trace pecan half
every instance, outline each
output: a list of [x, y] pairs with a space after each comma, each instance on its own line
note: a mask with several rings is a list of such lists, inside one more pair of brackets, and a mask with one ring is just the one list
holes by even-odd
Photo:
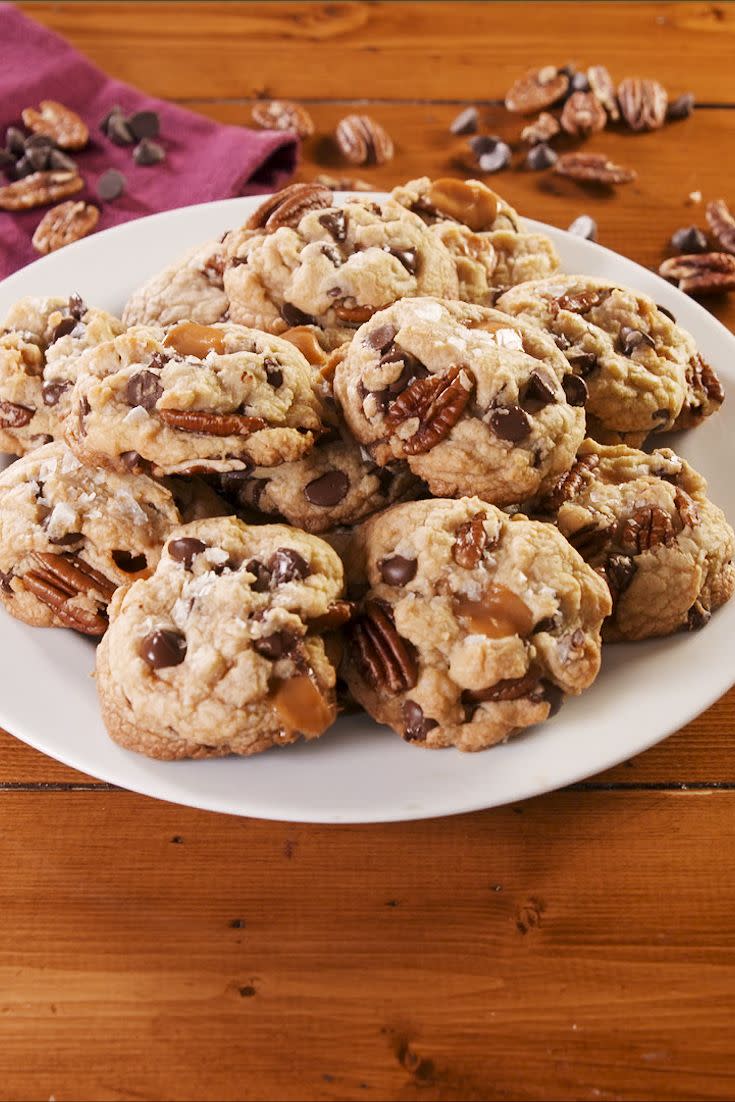
[[103, 635], [107, 627], [107, 620], [101, 615], [85, 609], [68, 605], [69, 594], [58, 586], [43, 573], [33, 571], [25, 574], [22, 579], [24, 587], [32, 593], [43, 603], [52, 609], [66, 626], [95, 637]]
[[594, 455], [589, 455], [577, 460], [570, 470], [561, 475], [544, 500], [543, 509], [555, 513], [561, 506], [565, 502], [573, 499], [588, 480], [592, 471], [599, 465], [599, 458]]
[[537, 70], [530, 70], [515, 82], [505, 97], [505, 105], [508, 111], [524, 115], [532, 114], [554, 104], [566, 93], [569, 85], [569, 78], [567, 74], [559, 70], [554, 66], [546, 66]]
[[22, 211], [49, 204], [65, 198], [82, 189], [84, 185], [82, 178], [76, 173], [67, 171], [39, 171], [0, 188], [0, 209], [11, 211]]
[[730, 211], [726, 202], [722, 198], [708, 202], [705, 213], [707, 222], [721, 249], [728, 253], [735, 254], [735, 219]]
[[361, 324], [367, 321], [376, 312], [378, 308], [370, 305], [360, 305], [348, 306], [343, 303], [334, 306], [334, 312], [339, 319], [352, 324]]
[[560, 310], [564, 310], [579, 314], [583, 314], [598, 306], [610, 296], [611, 292], [608, 288], [595, 289], [591, 288], [586, 290], [576, 291], [570, 291], [551, 301], [550, 306], [554, 314]]
[[43, 217], [32, 237], [32, 245], [40, 254], [48, 254], [88, 235], [96, 226], [100, 217], [98, 208], [82, 201], [69, 200], [48, 211]]
[[157, 410], [158, 417], [169, 427], [182, 431], [222, 437], [229, 436], [247, 436], [267, 427], [267, 423], [263, 418], [242, 415], [233, 413], [229, 414], [194, 410], [176, 410], [167, 408]]
[[596, 96], [591, 92], [578, 91], [572, 94], [566, 102], [561, 115], [561, 126], [568, 133], [574, 136], [585, 136], [603, 130], [607, 121], [607, 115], [602, 105]]
[[73, 110], [54, 100], [41, 100], [40, 111], [32, 107], [25, 108], [22, 113], [23, 124], [34, 132], [51, 138], [58, 147], [65, 150], [80, 150], [87, 144], [89, 137], [88, 127], [80, 117]]
[[484, 511], [477, 514], [468, 521], [460, 525], [457, 530], [452, 548], [452, 556], [457, 565], [466, 569], [473, 569], [481, 562], [488, 541], [483, 522], [487, 515]]
[[635, 555], [660, 546], [669, 546], [673, 543], [675, 536], [673, 521], [670, 515], [658, 506], [639, 506], [626, 518], [619, 523], [615, 542], [627, 555]]
[[349, 114], [338, 123], [335, 134], [337, 143], [345, 159], [352, 164], [358, 165], [371, 164], [382, 164], [392, 159], [394, 151], [393, 142], [383, 127], [368, 115]]
[[303, 138], [313, 135], [315, 127], [312, 117], [302, 105], [291, 101], [279, 100], [260, 101], [252, 108], [252, 118], [261, 128], [283, 131], [293, 131]]
[[470, 380], [467, 371], [454, 364], [444, 375], [416, 379], [392, 402], [385, 419], [386, 427], [391, 433], [409, 419], [418, 418], [420, 425], [413, 435], [402, 441], [404, 452], [409, 455], [424, 454], [446, 437], [462, 415], [474, 385], [474, 380]]
[[32, 419], [36, 411], [32, 408], [5, 400], [0, 400], [0, 427], [7, 428], [18, 428], [25, 427]]
[[266, 199], [253, 213], [245, 224], [246, 229], [253, 230], [264, 229], [268, 232], [273, 232], [282, 226], [296, 227], [303, 216], [310, 211], [330, 207], [333, 201], [332, 191], [323, 185], [312, 183], [297, 183], [288, 186]]
[[677, 283], [679, 289], [688, 294], [711, 294], [724, 292], [735, 289], [735, 256], [726, 252], [711, 252], [699, 254], [689, 254], [669, 258], [661, 263], [658, 270], [660, 275]]
[[68, 604], [70, 599], [82, 593], [92, 597], [104, 607], [109, 602], [116, 588], [112, 582], [75, 555], [56, 555], [49, 553], [34, 552], [32, 556], [37, 566], [22, 576], [22, 584], [42, 602], [52, 609], [64, 624], [90, 636], [101, 636], [107, 628], [107, 621], [102, 613]]
[[688, 493], [679, 487], [675, 488], [675, 504], [684, 527], [696, 527], [701, 521], [700, 513], [696, 503]]
[[602, 65], [595, 65], [588, 68], [587, 73], [587, 78], [592, 92], [606, 111], [612, 121], [619, 120], [619, 113], [616, 95], [611, 76], [607, 68]]
[[619, 84], [617, 94], [618, 102], [623, 118], [629, 127], [635, 131], [653, 130], [662, 127], [666, 119], [668, 96], [665, 88], [656, 80], [633, 78], [627, 78]]
[[543, 142], [547, 142], [560, 132], [560, 127], [559, 122], [554, 115], [547, 112], [541, 112], [537, 119], [527, 125], [521, 132], [521, 139], [530, 144], [537, 144]]
[[364, 612], [353, 625], [350, 634], [350, 646], [354, 662], [367, 682], [379, 691], [394, 694], [407, 691], [415, 685], [418, 679], [418, 665], [415, 650], [412, 644], [398, 634], [389, 607], [380, 602], [370, 599], [365, 606]]
[[724, 401], [725, 396], [723, 387], [713, 368], [706, 362], [700, 354], [696, 354], [689, 363], [686, 372], [687, 387], [691, 398], [696, 399], [694, 404], [698, 402], [698, 407], [703, 412], [712, 412], [711, 407], [719, 407]]
[[611, 161], [603, 154], [572, 152], [560, 155], [553, 170], [560, 175], [582, 182], [589, 182], [610, 185], [615, 185], [630, 182], [637, 178], [637, 174], [634, 170], [626, 168]]
[[45, 552], [32, 552], [32, 557], [40, 569], [54, 579], [56, 585], [67, 589], [72, 596], [82, 592], [88, 595], [100, 595], [106, 601], [111, 600], [116, 588], [114, 583], [75, 554], [58, 555]]
[[530, 671], [522, 677], [510, 679], [503, 679], [482, 690], [466, 690], [463, 694], [463, 702], [470, 704], [515, 700], [532, 694], [539, 687], [540, 679], [538, 672]]
[[472, 230], [477, 232], [491, 228], [497, 216], [498, 206], [498, 196], [489, 188], [480, 181], [449, 178], [440, 178], [431, 183], [427, 197], [427, 201], [431, 211], [439, 213], [445, 217], [467, 225]]

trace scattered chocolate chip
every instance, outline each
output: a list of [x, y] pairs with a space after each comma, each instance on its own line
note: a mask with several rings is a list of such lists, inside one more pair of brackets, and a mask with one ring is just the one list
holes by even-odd
[[396, 327], [390, 324], [384, 324], [369, 331], [363, 342], [366, 346], [376, 351], [384, 353], [392, 343], [396, 335], [397, 331]]
[[415, 275], [418, 269], [418, 255], [417, 250], [412, 248], [402, 249], [385, 246], [386, 251], [396, 258], [410, 274]]
[[9, 152], [21, 157], [25, 150], [25, 135], [17, 127], [9, 126], [6, 131], [6, 147]]
[[14, 168], [16, 163], [16, 159], [10, 151], [0, 147], [0, 171], [3, 171]]
[[277, 585], [295, 580], [301, 580], [307, 577], [311, 572], [310, 566], [298, 552], [291, 548], [279, 548], [270, 558], [268, 565], [273, 584]]
[[264, 592], [268, 590], [270, 585], [270, 573], [266, 566], [259, 559], [252, 559], [246, 565], [247, 572], [255, 576], [255, 580], [251, 585], [253, 592]]
[[399, 555], [395, 555], [389, 558], [383, 559], [379, 566], [382, 579], [388, 585], [396, 587], [403, 587], [415, 577], [417, 570], [417, 560], [408, 558]]
[[458, 136], [472, 134], [476, 133], [479, 125], [479, 114], [476, 106], [469, 106], [457, 115], [450, 125], [450, 132]]
[[478, 159], [478, 165], [481, 171], [489, 174], [497, 172], [505, 168], [510, 164], [511, 158], [511, 150], [508, 144], [500, 140], [493, 150], [482, 154]]
[[590, 91], [590, 82], [585, 72], [579, 71], [570, 76], [570, 82], [569, 91], [572, 95], [575, 92], [586, 92]]
[[667, 120], [676, 121], [684, 119], [688, 117], [692, 114], [695, 104], [695, 97], [692, 92], [688, 92], [681, 95], [669, 103], [667, 109]]
[[144, 110], [134, 114], [127, 119], [127, 124], [133, 136], [139, 141], [157, 137], [160, 131], [160, 119], [156, 112], [148, 110]]
[[139, 554], [135, 555], [128, 550], [120, 549], [116, 549], [111, 552], [111, 556], [117, 567], [123, 572], [132, 574], [137, 573], [145, 569], [147, 565], [147, 560], [145, 554]]
[[318, 217], [318, 221], [337, 242], [342, 242], [346, 239], [347, 229], [347, 216], [344, 210], [337, 210], [333, 211], [328, 211]]
[[70, 172], [78, 172], [78, 166], [76, 161], [61, 150], [51, 149], [48, 156], [48, 166], [51, 170]]
[[34, 171], [43, 171], [48, 167], [49, 159], [49, 150], [47, 146], [43, 145], [42, 146], [32, 147], [26, 149], [25, 159]]
[[676, 324], [676, 318], [672, 311], [666, 307], [660, 304], [657, 304], [657, 309], [667, 317], [674, 323]]
[[475, 137], [471, 138], [468, 144], [476, 159], [478, 159], [485, 154], [493, 152], [502, 141], [500, 137], [496, 135], [478, 135]]
[[180, 664], [184, 661], [187, 650], [186, 639], [182, 633], [169, 629], [157, 629], [145, 637], [140, 644], [139, 652], [144, 661], [154, 670], [175, 666]]
[[283, 373], [276, 361], [269, 357], [266, 357], [263, 362], [264, 367], [268, 384], [275, 389], [281, 388], [283, 382]]
[[182, 537], [170, 541], [167, 546], [168, 554], [173, 560], [182, 564], [186, 570], [191, 570], [195, 556], [206, 550], [206, 544], [202, 541], [193, 537]]
[[293, 632], [287, 631], [280, 631], [265, 637], [253, 640], [253, 648], [259, 654], [271, 660], [277, 660], [292, 649], [297, 640], [297, 636]]
[[44, 404], [49, 407], [57, 405], [62, 395], [70, 389], [72, 385], [69, 381], [63, 382], [47, 382], [42, 385], [42, 399]]
[[335, 470], [327, 473], [309, 482], [304, 488], [304, 495], [311, 504], [325, 508], [333, 506], [343, 500], [348, 491], [350, 483], [348, 476], [342, 470]]
[[101, 175], [97, 183], [97, 193], [100, 198], [105, 201], [110, 201], [119, 198], [123, 193], [126, 186], [126, 180], [123, 174], [115, 169], [109, 169]]
[[655, 349], [655, 341], [648, 333], [631, 327], [623, 326], [620, 331], [620, 344], [622, 353], [626, 356], [631, 356], [636, 349], [644, 344]]
[[688, 227], [683, 227], [674, 232], [670, 240], [670, 244], [673, 249], [679, 253], [689, 254], [694, 253], [703, 253], [707, 251], [708, 247], [707, 239], [704, 233], [696, 226], [692, 225]]
[[555, 392], [540, 372], [534, 371], [530, 376], [522, 403], [522, 408], [528, 412], [533, 413], [556, 401]]
[[114, 112], [108, 116], [104, 130], [110, 141], [119, 146], [124, 146], [134, 144], [135, 138], [123, 114], [122, 113]]
[[531, 422], [525, 411], [518, 405], [496, 407], [492, 412], [489, 419], [490, 426], [499, 438], [514, 443], [524, 439], [531, 433]]
[[138, 144], [133, 151], [133, 159], [136, 164], [143, 166], [153, 165], [159, 163], [165, 159], [166, 155], [165, 149], [158, 143], [148, 138], [144, 138]]
[[128, 405], [132, 407], [141, 407], [147, 410], [152, 409], [163, 392], [163, 388], [157, 375], [150, 371], [144, 369], [131, 376], [126, 384], [125, 398]]
[[586, 404], [589, 394], [587, 386], [581, 377], [571, 374], [566, 374], [562, 380], [562, 385], [566, 395], [569, 405], [577, 407], [581, 407]]
[[568, 232], [576, 235], [588, 240], [596, 241], [598, 229], [596, 221], [590, 215], [582, 214], [575, 219], [568, 227]]
[[316, 319], [312, 316], [305, 313], [293, 304], [288, 302], [284, 302], [281, 308], [281, 315], [284, 321], [291, 327], [306, 325], [316, 325]]
[[403, 738], [407, 741], [425, 741], [428, 732], [438, 726], [437, 721], [425, 716], [423, 710], [419, 704], [408, 699], [403, 706], [404, 727]]
[[18, 179], [22, 179], [33, 174], [37, 171], [30, 159], [26, 156], [24, 156], [18, 160], [15, 166], [15, 177]]
[[544, 142], [539, 142], [530, 149], [526, 157], [526, 167], [533, 171], [541, 171], [551, 167], [555, 164], [558, 159], [558, 155], [549, 145]]

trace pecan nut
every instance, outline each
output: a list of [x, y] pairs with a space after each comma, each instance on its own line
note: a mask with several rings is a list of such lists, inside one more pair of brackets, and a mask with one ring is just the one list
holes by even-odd
[[252, 109], [252, 118], [261, 128], [282, 131], [292, 131], [302, 138], [308, 137], [314, 134], [315, 128], [313, 120], [307, 110], [301, 105], [292, 101], [278, 100], [258, 102]]
[[498, 213], [498, 196], [481, 181], [450, 178], [441, 178], [432, 182], [427, 197], [427, 201], [431, 211], [437, 212], [446, 218], [462, 223], [475, 232], [491, 229]]
[[691, 395], [697, 401], [702, 411], [712, 411], [712, 407], [717, 408], [724, 402], [725, 394], [721, 383], [713, 368], [706, 362], [700, 354], [696, 354], [688, 365], [686, 373], [687, 387]]
[[484, 511], [477, 514], [468, 521], [460, 525], [457, 530], [452, 548], [452, 556], [456, 564], [465, 569], [474, 569], [480, 562], [487, 547], [488, 539], [483, 522], [487, 515]]
[[580, 490], [589, 480], [592, 472], [599, 464], [599, 458], [593, 454], [577, 460], [569, 471], [561, 475], [544, 500], [543, 509], [552, 513], [556, 513], [562, 505], [576, 497]]
[[5, 400], [0, 400], [0, 427], [12, 429], [25, 427], [32, 419], [36, 411], [32, 408]]
[[354, 165], [382, 164], [392, 160], [394, 149], [392, 140], [384, 128], [368, 115], [349, 114], [339, 122], [336, 129], [336, 140], [340, 150], [347, 161]]
[[696, 503], [688, 493], [678, 486], [675, 491], [675, 504], [683, 526], [693, 528], [700, 524], [701, 518], [699, 510]]
[[[111, 581], [76, 555], [56, 555], [49, 553], [33, 552], [32, 557], [36, 566], [21, 577], [25, 588], [55, 612], [59, 619], [67, 626], [91, 636], [101, 636], [107, 628], [107, 621], [103, 613], [116, 588]], [[83, 593], [95, 600], [103, 608], [96, 612], [68, 603], [71, 599]]]
[[221, 437], [232, 436], [247, 436], [267, 427], [267, 423], [263, 418], [230, 413], [222, 413], [193, 410], [177, 410], [165, 408], [157, 411], [159, 418], [170, 427], [181, 431]]
[[639, 506], [626, 518], [619, 523], [615, 541], [626, 555], [636, 555], [660, 546], [671, 546], [675, 537], [674, 525], [671, 516], [659, 506]]
[[283, 226], [295, 228], [306, 213], [313, 210], [331, 207], [334, 198], [330, 189], [322, 185], [310, 183], [297, 183], [288, 186], [266, 199], [250, 217], [246, 223], [246, 229], [253, 230], [263, 229], [267, 232], [273, 232]]
[[461, 417], [469, 399], [474, 385], [466, 370], [454, 365], [443, 375], [415, 379], [392, 403], [385, 418], [386, 426], [391, 433], [405, 422], [415, 418], [419, 420], [419, 425], [414, 434], [402, 441], [404, 452], [409, 455], [422, 454], [430, 450], [446, 437]]
[[34, 596], [53, 610], [61, 621], [67, 626], [88, 635], [96, 637], [103, 635], [107, 627], [107, 620], [100, 614], [90, 610], [68, 604], [69, 594], [59, 587], [43, 573], [31, 570], [22, 577], [23, 584]]
[[728, 253], [735, 254], [735, 218], [730, 211], [726, 202], [722, 198], [708, 202], [705, 213], [706, 219], [711, 231], [716, 239], [718, 244], [722, 250]]
[[567, 74], [559, 70], [554, 66], [546, 66], [537, 70], [530, 70], [515, 82], [505, 96], [505, 105], [508, 111], [524, 115], [532, 114], [556, 103], [566, 92], [569, 86], [569, 78]]
[[612, 292], [606, 288], [595, 289], [591, 288], [586, 290], [576, 291], [570, 291], [551, 301], [550, 305], [553, 314], [557, 314], [559, 310], [565, 310], [573, 313], [584, 314], [601, 304]]
[[547, 112], [541, 112], [537, 119], [527, 125], [521, 132], [521, 139], [530, 144], [537, 144], [543, 142], [547, 142], [554, 137], [560, 132], [560, 126], [558, 121], [555, 116]]
[[677, 283], [680, 290], [689, 294], [711, 294], [724, 292], [735, 289], [735, 255], [725, 252], [711, 252], [698, 254], [688, 254], [669, 258], [661, 263], [658, 270], [660, 275]]
[[610, 541], [610, 530], [606, 527], [600, 528], [593, 522], [566, 536], [568, 541], [587, 562], [599, 556], [607, 547]]
[[412, 644], [397, 633], [390, 609], [384, 603], [373, 600], [368, 600], [363, 613], [353, 625], [349, 637], [352, 657], [362, 676], [376, 690], [393, 694], [404, 692], [415, 686], [418, 679], [418, 665], [415, 649]]
[[602, 65], [595, 65], [588, 68], [587, 77], [590, 89], [607, 113], [611, 120], [617, 121], [620, 116], [614, 86], [608, 69]]
[[619, 84], [617, 95], [620, 111], [627, 125], [634, 131], [652, 130], [661, 128], [665, 122], [668, 104], [668, 96], [665, 88], [656, 80], [633, 78], [627, 78]]
[[596, 96], [591, 92], [578, 91], [572, 94], [566, 102], [561, 115], [561, 126], [569, 134], [575, 136], [585, 136], [603, 130], [607, 121], [607, 115], [602, 105]]
[[75, 554], [60, 555], [44, 552], [33, 552], [32, 557], [41, 571], [49, 575], [57, 586], [68, 589], [70, 595], [84, 594], [100, 596], [104, 601], [109, 601], [117, 588], [114, 583]]
[[467, 704], [476, 704], [490, 702], [510, 701], [533, 695], [538, 688], [540, 683], [539, 673], [530, 671], [522, 677], [510, 679], [503, 679], [484, 689], [478, 690], [466, 690], [463, 694], [463, 701]]
[[30, 106], [22, 111], [22, 118], [24, 125], [34, 132], [50, 138], [61, 150], [80, 150], [86, 146], [89, 138], [88, 127], [75, 111], [54, 100], [41, 100], [40, 111]]
[[49, 204], [68, 197], [82, 189], [84, 185], [82, 178], [75, 172], [63, 171], [39, 171], [0, 188], [0, 210], [15, 211], [22, 211]]
[[560, 155], [553, 169], [557, 174], [582, 182], [598, 183], [610, 186], [630, 182], [637, 178], [637, 173], [633, 170], [617, 164], [613, 162], [603, 154], [571, 152]]
[[99, 220], [99, 208], [81, 201], [68, 200], [46, 212], [32, 237], [32, 245], [40, 254], [48, 254], [86, 236], [94, 230]]

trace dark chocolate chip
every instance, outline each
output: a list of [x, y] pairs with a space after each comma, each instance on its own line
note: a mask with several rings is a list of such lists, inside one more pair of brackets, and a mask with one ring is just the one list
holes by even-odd
[[653, 412], [652, 416], [652, 420], [657, 421], [665, 422], [671, 419], [671, 411], [667, 408], [662, 408]]
[[586, 92], [590, 91], [590, 85], [588, 77], [584, 72], [581, 71], [570, 74], [570, 92], [580, 91], [582, 92]]
[[273, 584], [277, 585], [295, 580], [302, 580], [311, 574], [311, 568], [304, 558], [294, 549], [284, 547], [277, 550], [271, 557], [268, 564]]
[[568, 232], [588, 240], [595, 241], [597, 240], [598, 227], [596, 221], [590, 216], [586, 214], [582, 214], [575, 219], [568, 227]]
[[548, 719], [555, 716], [560, 710], [564, 700], [564, 693], [562, 689], [552, 682], [542, 678], [539, 686], [541, 699], [549, 703], [550, 707]]
[[328, 211], [318, 217], [318, 221], [337, 242], [342, 242], [346, 239], [347, 229], [347, 214], [342, 210], [337, 210], [333, 211]]
[[657, 304], [657, 309], [662, 313], [674, 323], [676, 324], [676, 318], [673, 312], [666, 307], [660, 304]]
[[5, 171], [9, 169], [13, 169], [16, 163], [16, 159], [10, 151], [0, 147], [0, 171]]
[[627, 356], [631, 356], [634, 351], [643, 344], [655, 349], [655, 341], [649, 334], [641, 330], [626, 326], [622, 326], [620, 332], [620, 343], [622, 353]]
[[478, 135], [470, 139], [469, 144], [470, 148], [477, 159], [486, 154], [493, 152], [502, 141], [500, 137], [496, 135]]
[[206, 550], [206, 544], [202, 541], [193, 537], [182, 537], [170, 541], [167, 546], [168, 554], [173, 560], [182, 564], [186, 570], [191, 570], [195, 556]]
[[404, 367], [398, 378], [392, 383], [387, 386], [386, 391], [393, 395], [402, 393], [414, 379], [427, 377], [429, 373], [427, 368], [411, 355], [396, 347], [392, 351], [383, 356], [379, 362], [382, 364], [399, 361], [404, 361]]
[[549, 384], [549, 380], [538, 371], [534, 371], [530, 376], [522, 403], [522, 407], [528, 412], [534, 413], [548, 405], [556, 402], [555, 392]]
[[571, 374], [566, 374], [562, 380], [562, 385], [569, 405], [577, 407], [582, 407], [586, 404], [589, 394], [587, 386], [581, 377]]
[[[145, 473], [150, 469], [150, 463], [146, 460], [136, 451], [124, 451], [120, 455], [120, 460], [126, 468], [133, 473]], [[89, 408], [87, 405], [87, 412], [89, 412]]]
[[695, 104], [695, 95], [691, 92], [686, 92], [681, 95], [669, 103], [667, 109], [667, 120], [676, 121], [687, 118], [692, 114]]
[[124, 192], [126, 185], [126, 180], [124, 175], [116, 169], [109, 169], [101, 175], [97, 183], [97, 193], [100, 198], [105, 201], [110, 201], [119, 198]]
[[51, 407], [57, 405], [62, 395], [68, 391], [72, 386], [72, 382], [47, 382], [42, 385], [42, 400], [45, 405]]
[[59, 171], [78, 172], [78, 166], [76, 161], [61, 150], [51, 149], [48, 155], [48, 167], [53, 170]]
[[281, 307], [281, 315], [284, 321], [291, 327], [306, 325], [316, 325], [316, 319], [312, 316], [305, 313], [293, 304], [285, 301]]
[[543, 171], [553, 166], [558, 161], [558, 155], [546, 142], [538, 142], [529, 151], [526, 157], [526, 164], [527, 168], [533, 171]]
[[276, 361], [269, 357], [266, 357], [263, 362], [265, 370], [267, 381], [274, 389], [280, 388], [283, 383], [283, 373]]
[[5, 141], [8, 151], [22, 157], [25, 150], [25, 136], [22, 131], [15, 127], [11, 126], [6, 129]]
[[87, 308], [81, 296], [77, 293], [73, 293], [69, 298], [67, 306], [68, 313], [74, 318], [79, 321], [82, 319], [87, 310]]
[[50, 543], [59, 546], [69, 546], [78, 542], [84, 538], [82, 532], [68, 532], [61, 536], [55, 537], [48, 537]]
[[342, 264], [342, 258], [336, 246], [328, 243], [323, 243], [320, 247], [321, 254], [326, 256], [335, 267], [340, 267]]
[[397, 555], [381, 560], [380, 567], [381, 576], [385, 584], [396, 587], [403, 587], [415, 577], [417, 570], [417, 560]]
[[473, 134], [477, 132], [479, 124], [479, 114], [476, 106], [469, 106], [457, 115], [450, 125], [450, 130], [452, 134], [459, 136]]
[[0, 570], [0, 587], [3, 591], [12, 596], [13, 592], [11, 582], [14, 575], [12, 571], [6, 572]]
[[478, 159], [478, 165], [481, 171], [485, 173], [495, 173], [505, 168], [510, 164], [511, 158], [511, 150], [509, 145], [503, 141], [499, 141], [493, 150], [482, 154]]
[[437, 721], [425, 716], [423, 710], [419, 704], [411, 700], [406, 700], [403, 706], [403, 713], [404, 727], [403, 738], [407, 741], [425, 741], [428, 732], [438, 726]]
[[157, 629], [145, 637], [141, 642], [139, 652], [144, 661], [154, 670], [180, 665], [185, 659], [187, 648], [185, 636], [180, 632], [169, 629]]
[[418, 254], [416, 249], [410, 248], [403, 249], [387, 246], [385, 246], [386, 251], [396, 258], [410, 274], [415, 275], [418, 269]]
[[492, 412], [489, 419], [490, 426], [499, 438], [511, 442], [518, 442], [526, 438], [531, 433], [531, 423], [529, 417], [519, 405], [514, 405], [497, 407]]
[[277, 660], [292, 649], [297, 640], [297, 636], [292, 632], [283, 630], [265, 637], [253, 640], [253, 649], [259, 654], [271, 660]]
[[128, 550], [120, 549], [116, 549], [111, 552], [111, 556], [117, 567], [122, 571], [129, 574], [138, 573], [146, 568], [147, 564], [147, 560], [145, 554], [141, 553], [136, 555]]
[[259, 559], [252, 559], [246, 565], [246, 571], [255, 576], [255, 581], [251, 583], [251, 587], [254, 592], [264, 592], [268, 590], [270, 585], [270, 573], [266, 566]]
[[31, 175], [37, 171], [34, 167], [31, 161], [27, 156], [23, 156], [16, 163], [14, 172], [17, 179], [21, 179]]
[[119, 146], [132, 145], [135, 140], [134, 136], [127, 121], [121, 112], [111, 112], [107, 118], [104, 130], [110, 141]]
[[683, 227], [675, 231], [670, 240], [671, 247], [678, 252], [687, 254], [708, 252], [708, 244], [707, 239], [703, 231], [696, 226], [692, 225], [688, 227]]
[[637, 565], [632, 557], [618, 553], [610, 555], [605, 566], [605, 572], [611, 587], [616, 596], [624, 592], [630, 584], [637, 570]]
[[125, 391], [125, 398], [128, 405], [132, 407], [142, 407], [147, 410], [152, 409], [163, 392], [163, 388], [157, 375], [145, 369], [137, 372], [129, 378]]
[[51, 343], [54, 343], [63, 337], [72, 333], [76, 326], [77, 322], [74, 317], [63, 317], [55, 327], [52, 333], [51, 339]]
[[160, 119], [156, 111], [144, 110], [134, 114], [127, 119], [127, 123], [134, 137], [139, 140], [153, 138], [157, 137], [160, 131]]
[[382, 353], [391, 345], [396, 335], [397, 331], [396, 327], [388, 323], [377, 327], [369, 331], [365, 337], [363, 343], [369, 348]]
[[712, 615], [711, 611], [706, 609], [698, 599], [688, 611], [684, 629], [691, 632], [700, 630], [708, 623]]
[[136, 164], [143, 166], [148, 166], [160, 163], [165, 159], [166, 155], [165, 149], [158, 143], [147, 138], [143, 138], [138, 144], [133, 151], [133, 159]]
[[570, 351], [567, 358], [577, 374], [583, 378], [587, 378], [595, 371], [599, 368], [598, 360], [595, 354], [590, 352], [576, 351]]
[[348, 476], [342, 470], [335, 470], [326, 473], [308, 483], [304, 488], [304, 495], [309, 502], [315, 506], [327, 508], [336, 505], [343, 500], [349, 489], [350, 482]]
[[570, 342], [564, 334], [552, 334], [553, 339], [558, 348], [562, 351], [567, 351], [570, 347]]
[[48, 168], [49, 158], [49, 148], [45, 145], [27, 148], [25, 158], [32, 167], [34, 171], [43, 171]]

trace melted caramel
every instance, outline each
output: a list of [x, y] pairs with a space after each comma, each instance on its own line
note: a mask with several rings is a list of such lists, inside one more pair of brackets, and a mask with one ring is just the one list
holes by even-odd
[[454, 614], [466, 622], [471, 632], [485, 635], [491, 638], [501, 638], [516, 634], [523, 638], [532, 631], [534, 621], [531, 611], [515, 593], [503, 586], [494, 584], [489, 586], [480, 600], [474, 600], [462, 595], [454, 596]]
[[306, 675], [298, 675], [280, 683], [271, 697], [271, 702], [287, 730], [313, 736], [319, 735], [330, 726], [334, 718], [333, 711], [312, 680]]
[[321, 367], [327, 362], [327, 354], [318, 341], [313, 328], [306, 326], [298, 326], [286, 330], [281, 336], [298, 349], [312, 366]]
[[486, 185], [479, 181], [464, 181], [453, 178], [439, 178], [432, 183], [428, 195], [428, 200], [435, 209], [454, 218], [468, 226], [473, 231], [488, 230], [497, 216], [498, 198]]
[[213, 327], [191, 322], [182, 322], [171, 329], [165, 337], [164, 345], [171, 347], [182, 356], [191, 356], [203, 360], [211, 350], [221, 355], [225, 351], [223, 330]]

